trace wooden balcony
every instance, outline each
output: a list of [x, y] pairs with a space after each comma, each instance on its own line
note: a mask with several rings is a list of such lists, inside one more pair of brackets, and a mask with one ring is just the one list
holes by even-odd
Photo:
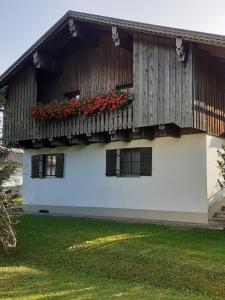
[[86, 119], [82, 117], [73, 117], [63, 120], [37, 121], [37, 133], [36, 138], [38, 139], [68, 137], [79, 135], [85, 135], [90, 136], [96, 133], [110, 133], [117, 130], [128, 129], [132, 129], [133, 119], [133, 104], [126, 107], [120, 112], [105, 112], [104, 114], [97, 116], [91, 116]]
[[29, 123], [18, 126], [12, 121], [9, 127], [10, 130], [6, 130], [7, 135], [4, 136], [4, 142], [7, 146], [9, 144], [13, 145], [18, 143], [21, 145], [26, 147], [26, 143], [32, 142], [36, 142], [46, 140], [51, 141], [56, 140], [61, 138], [65, 138], [69, 140], [77, 136], [83, 136], [83, 137], [91, 140], [91, 137], [96, 134], [103, 133], [110, 135], [114, 133], [119, 130], [127, 130], [132, 129], [133, 123], [133, 103], [131, 103], [120, 112], [106, 112], [98, 116], [91, 116], [86, 119], [80, 116], [72, 117], [65, 119], [46, 120], [42, 121], [38, 120], [31, 120], [31, 118]]

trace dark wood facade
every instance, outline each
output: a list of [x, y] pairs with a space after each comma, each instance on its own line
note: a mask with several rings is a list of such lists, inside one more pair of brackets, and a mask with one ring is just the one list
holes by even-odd
[[202, 131], [208, 132], [210, 134], [218, 136], [223, 136], [225, 132], [225, 66], [223, 61], [210, 55], [199, 49], [195, 49], [195, 58], [193, 78], [193, 127]]
[[[35, 142], [47, 141], [51, 142], [62, 139], [70, 143], [101, 141], [101, 136], [105, 135], [103, 141], [135, 138], [142, 137], [154, 137], [154, 131], [159, 126], [169, 124], [170, 131], [173, 136], [173, 127], [182, 130], [191, 130], [199, 132], [206, 132], [218, 136], [224, 136], [225, 92], [225, 72], [223, 68], [223, 62], [207, 51], [197, 44], [192, 41], [184, 41], [184, 53], [175, 47], [177, 42], [175, 37], [167, 37], [150, 33], [135, 32], [123, 30], [121, 34], [115, 27], [112, 39], [111, 26], [95, 26], [89, 24], [88, 33], [83, 36], [70, 24], [70, 28], [65, 28], [59, 34], [54, 36], [54, 40], [45, 43], [37, 53], [46, 56], [59, 66], [58, 71], [53, 72], [40, 67], [40, 60], [36, 59], [35, 64], [32, 58], [27, 59], [23, 66], [3, 83], [8, 85], [7, 94], [7, 107], [5, 115], [4, 137], [6, 145], [16, 143], [30, 147]], [[118, 87], [128, 85], [133, 87], [134, 101], [120, 113], [110, 112], [97, 116], [92, 116], [87, 119], [80, 117], [74, 117], [63, 120], [40, 121], [32, 120], [29, 115], [30, 108], [40, 102], [45, 103], [55, 99], [62, 100], [68, 92], [79, 90], [81, 97], [102, 93], [106, 93]], [[219, 50], [225, 60], [225, 48], [213, 47]], [[65, 40], [60, 48], [62, 36], [66, 36]], [[74, 36], [68, 35], [71, 30]], [[79, 28], [86, 25], [79, 24]], [[140, 128], [142, 133], [138, 135]], [[127, 138], [127, 132], [131, 133]], [[180, 136], [176, 132], [174, 136]]]

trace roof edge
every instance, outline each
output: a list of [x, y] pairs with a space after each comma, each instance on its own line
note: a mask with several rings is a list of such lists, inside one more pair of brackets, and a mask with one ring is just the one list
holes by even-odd
[[83, 21], [105, 25], [114, 25], [129, 30], [139, 32], [164, 36], [174, 38], [179, 36], [188, 41], [193, 42], [197, 42], [202, 44], [206, 44], [225, 48], [225, 36], [221, 35], [196, 31], [192, 31], [188, 30], [156, 25], [133, 21], [91, 14], [87, 13], [77, 12], [69, 10], [65, 15], [61, 18], [43, 35], [23, 54], [0, 76], [0, 86], [7, 80], [8, 76], [15, 72], [18, 67], [27, 60], [34, 51], [39, 47], [56, 31], [71, 17], [72, 17], [78, 20]]

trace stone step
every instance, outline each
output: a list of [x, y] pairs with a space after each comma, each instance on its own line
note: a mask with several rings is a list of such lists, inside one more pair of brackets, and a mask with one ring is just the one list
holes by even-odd
[[215, 217], [224, 218], [225, 221], [225, 211], [219, 211], [215, 213]]
[[225, 218], [221, 217], [213, 217], [211, 220], [211, 221], [223, 223], [225, 224]]

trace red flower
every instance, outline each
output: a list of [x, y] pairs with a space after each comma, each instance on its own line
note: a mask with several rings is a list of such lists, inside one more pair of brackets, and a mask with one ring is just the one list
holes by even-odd
[[64, 117], [82, 115], [85, 119], [90, 115], [96, 116], [103, 113], [107, 111], [115, 111], [120, 112], [122, 107], [126, 106], [130, 102], [128, 95], [124, 93], [116, 91], [114, 91], [110, 94], [104, 95], [100, 95], [88, 97], [82, 100], [78, 100], [74, 98], [60, 102], [54, 99], [51, 103], [44, 105], [39, 105], [31, 109], [30, 114], [31, 118], [34, 118], [42, 120], [50, 119], [55, 118], [60, 118]]

